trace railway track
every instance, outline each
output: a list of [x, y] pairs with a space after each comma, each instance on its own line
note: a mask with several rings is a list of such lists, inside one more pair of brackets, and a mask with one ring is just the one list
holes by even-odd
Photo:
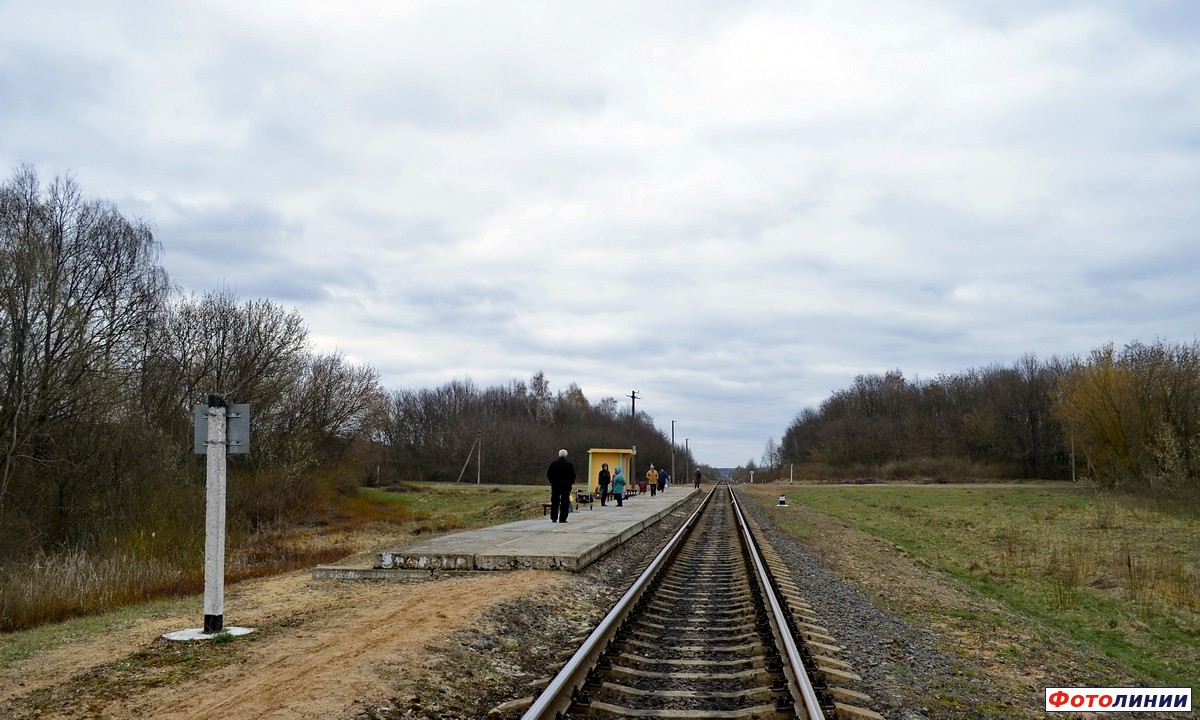
[[719, 484], [706, 496], [694, 512], [528, 708], [521, 720], [564, 720], [568, 718], [695, 718], [717, 719], [784, 718], [871, 720], [882, 717], [860, 705], [871, 699], [844, 687], [858, 679], [836, 655], [841, 650], [800, 596], [779, 559], [741, 509], [733, 490]]

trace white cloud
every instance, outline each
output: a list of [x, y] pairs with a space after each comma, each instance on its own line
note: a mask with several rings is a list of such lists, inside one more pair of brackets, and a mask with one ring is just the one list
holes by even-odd
[[170, 273], [189, 290], [232, 287], [245, 296], [269, 296], [302, 311], [319, 346], [377, 366], [391, 386], [434, 385], [467, 375], [482, 386], [544, 371], [558, 388], [575, 381], [593, 401], [638, 389], [661, 426], [677, 419], [702, 459], [722, 466], [755, 458], [798, 412], [861, 374], [896, 368], [924, 376], [1036, 354], [1079, 354], [1104, 341], [1195, 336], [1197, 177], [1196, 11], [1109, 3], [671, 3], [200, 2], [184, 6], [103, 5], [54, 0], [4, 8], [0, 39], [0, 162], [34, 162], [45, 177], [74, 171], [83, 188], [155, 223]]

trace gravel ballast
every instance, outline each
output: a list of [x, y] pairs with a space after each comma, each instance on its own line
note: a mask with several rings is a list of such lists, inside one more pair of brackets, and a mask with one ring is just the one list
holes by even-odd
[[[519, 709], [497, 712], [495, 708], [535, 693], [532, 684], [551, 677], [695, 507], [690, 502], [576, 575], [550, 597], [528, 598], [494, 607], [476, 627], [455, 632], [438, 651], [442, 663], [394, 685], [396, 693], [387, 703], [364, 703], [357, 717], [376, 720], [444, 718], [519, 717]], [[949, 653], [932, 633], [915, 627], [878, 606], [858, 584], [832, 571], [801, 542], [774, 526], [772, 511], [745, 500], [743, 506], [791, 571], [792, 579], [844, 651], [841, 656], [863, 680], [851, 688], [873, 697], [867, 707], [892, 720], [1040, 717], [1034, 697], [1015, 698], [1012, 683], [997, 683], [969, 657]]]

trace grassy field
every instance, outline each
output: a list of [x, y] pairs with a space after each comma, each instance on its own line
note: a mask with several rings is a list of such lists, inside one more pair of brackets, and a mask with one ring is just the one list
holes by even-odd
[[427, 483], [404, 484], [396, 492], [365, 488], [360, 489], [360, 497], [369, 503], [402, 506], [406, 508], [411, 517], [409, 533], [441, 532], [494, 525], [541, 515], [540, 502], [548, 498], [549, 488], [540, 486], [486, 485]]
[[[1112, 658], [1150, 685], [1190, 686], [1198, 682], [1200, 653], [1200, 524], [1196, 519], [1145, 509], [1132, 502], [1095, 493], [1077, 485], [1050, 483], [1021, 485], [904, 486], [896, 485], [838, 486], [769, 486], [754, 493], [764, 505], [779, 496], [840, 519], [858, 529], [887, 541], [916, 562], [944, 573], [963, 585]], [[787, 523], [784, 528], [802, 538], [820, 530], [809, 523]]]

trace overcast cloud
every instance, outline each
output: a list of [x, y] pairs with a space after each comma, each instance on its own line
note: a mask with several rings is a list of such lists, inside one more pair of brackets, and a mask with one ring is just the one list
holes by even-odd
[[1200, 4], [1193, 2], [917, 1], [755, 2], [420, 2], [355, 0], [158, 3], [0, 0], [0, 170], [31, 162], [45, 179], [72, 172], [84, 190], [154, 224], [169, 274], [188, 292], [232, 287], [241, 298], [267, 297], [302, 312], [316, 345], [378, 368], [388, 388], [434, 386], [466, 377], [483, 387], [546, 372], [554, 391], [576, 382], [592, 402], [638, 391], [643, 409], [706, 462], [723, 467], [758, 460], [769, 437], [778, 440], [794, 416], [862, 374], [899, 368], [910, 378], [1013, 362], [1024, 354], [1075, 356], [1108, 342], [1195, 340], [1199, 315]]

